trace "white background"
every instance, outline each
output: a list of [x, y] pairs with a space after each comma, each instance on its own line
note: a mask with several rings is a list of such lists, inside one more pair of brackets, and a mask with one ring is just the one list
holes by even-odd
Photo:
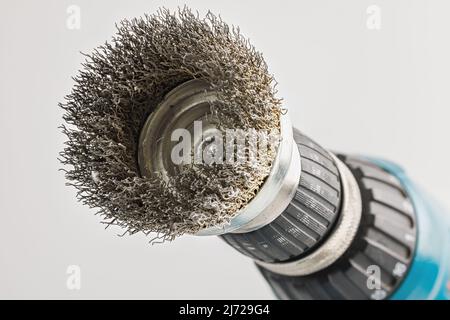
[[[120, 230], [104, 229], [94, 212], [76, 202], [73, 189], [64, 186], [65, 182], [56, 159], [64, 140], [58, 129], [62, 113], [57, 106], [73, 85], [71, 77], [76, 74], [83, 59], [79, 51], [88, 52], [115, 33], [114, 22], [152, 12], [162, 5], [173, 9], [185, 1], [86, 1], [10, 1], [0, 3], [0, 298], [273, 298], [270, 290], [249, 259], [241, 256], [217, 238], [184, 237], [172, 243], [150, 246], [146, 238], [139, 235], [124, 238], [116, 237]], [[263, 54], [279, 84], [279, 93], [289, 108], [295, 126], [325, 146], [334, 150], [378, 156], [399, 162], [420, 185], [449, 207], [450, 154], [448, 139], [450, 135], [450, 35], [450, 1], [377, 0], [331, 1], [186, 1], [190, 7], [203, 13], [210, 9], [231, 24], [239, 25], [242, 31]], [[72, 4], [81, 7], [81, 30], [70, 30], [66, 27], [67, 7]], [[81, 290], [68, 290], [66, 269], [70, 264], [81, 267]], [[366, 25], [368, 5], [378, 5], [381, 9], [381, 30], [369, 30]]]

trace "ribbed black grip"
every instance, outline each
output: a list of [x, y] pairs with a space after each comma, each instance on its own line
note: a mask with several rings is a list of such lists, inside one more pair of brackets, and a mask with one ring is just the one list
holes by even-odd
[[[383, 299], [389, 297], [395, 290], [407, 273], [409, 269], [415, 248], [416, 238], [415, 216], [413, 206], [407, 194], [397, 178], [370, 162], [361, 158], [341, 156], [354, 175], [361, 191], [363, 209], [361, 223], [356, 236], [351, 246], [339, 260], [329, 267], [316, 273], [306, 276], [292, 277], [279, 275], [264, 269], [260, 269], [278, 297], [282, 299]], [[369, 276], [377, 276], [371, 272], [378, 267], [380, 278], [380, 287], [373, 286], [373, 282], [369, 281]]]
[[295, 129], [294, 138], [301, 156], [301, 175], [298, 187], [294, 197], [284, 212], [271, 223], [258, 230], [244, 234], [232, 233], [221, 236], [226, 242], [242, 253], [254, 259], [266, 262], [284, 262], [296, 259], [314, 250], [327, 236], [338, 216], [341, 198], [341, 187], [339, 173], [333, 159], [328, 152]]

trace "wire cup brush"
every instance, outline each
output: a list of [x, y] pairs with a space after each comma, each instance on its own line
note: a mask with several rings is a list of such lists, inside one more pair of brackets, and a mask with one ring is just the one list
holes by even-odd
[[[295, 186], [299, 173], [289, 175], [287, 171], [292, 155], [291, 128], [283, 114], [281, 100], [276, 97], [275, 82], [269, 72], [261, 54], [240, 34], [239, 29], [229, 26], [211, 12], [202, 18], [185, 8], [174, 13], [162, 9], [156, 14], [137, 19], [122, 21], [113, 40], [96, 49], [89, 55], [77, 77], [72, 92], [60, 106], [65, 110], [63, 130], [68, 139], [64, 150], [61, 154], [62, 162], [70, 167], [66, 173], [67, 181], [77, 189], [79, 201], [91, 207], [98, 208], [106, 223], [122, 226], [128, 234], [157, 232], [159, 240], [171, 240], [183, 234], [215, 234], [228, 232], [244, 226], [256, 218], [262, 209], [275, 201], [285, 179]], [[184, 150], [184, 159], [196, 158], [197, 153], [208, 155], [206, 144], [234, 151], [224, 162], [186, 161], [176, 164], [172, 156], [178, 144], [172, 135], [182, 128], [193, 134], [190, 138], [191, 150]], [[251, 162], [251, 145], [254, 137], [258, 138], [253, 145], [266, 141], [267, 148], [260, 148]], [[282, 165], [271, 171], [273, 161]], [[196, 123], [201, 127], [199, 133], [193, 130]], [[251, 201], [257, 193], [260, 201]], [[204, 143], [214, 137], [214, 143]], [[279, 138], [282, 130], [286, 138]], [[219, 141], [218, 130], [223, 137]], [[245, 143], [238, 147], [243, 138]]]

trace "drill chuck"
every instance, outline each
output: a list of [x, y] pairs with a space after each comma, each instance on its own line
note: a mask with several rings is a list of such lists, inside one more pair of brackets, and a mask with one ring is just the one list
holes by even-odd
[[[306, 136], [295, 130], [294, 137], [300, 154], [302, 170], [298, 187], [289, 205], [274, 221], [260, 229], [247, 233], [231, 233], [221, 236], [225, 241], [240, 252], [254, 259], [264, 276], [271, 285], [278, 297], [286, 299], [383, 299], [393, 293], [407, 273], [411, 263], [416, 242], [416, 224], [413, 206], [406, 192], [396, 178], [370, 162], [361, 158], [339, 155], [339, 159], [330, 153]], [[380, 285], [372, 287], [367, 285], [372, 268], [380, 273]]]

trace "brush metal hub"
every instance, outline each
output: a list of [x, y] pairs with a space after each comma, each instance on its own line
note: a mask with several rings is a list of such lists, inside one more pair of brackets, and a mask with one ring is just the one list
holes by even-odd
[[[172, 141], [172, 133], [177, 129], [186, 129], [194, 139], [192, 153], [202, 148], [202, 143], [207, 143], [209, 135], [216, 127], [217, 120], [210, 114], [210, 103], [216, 100], [216, 96], [213, 91], [208, 91], [205, 82], [198, 80], [191, 80], [180, 85], [166, 95], [164, 99], [146, 121], [141, 132], [138, 155], [138, 159], [141, 175], [149, 177], [161, 175], [163, 179], [167, 180], [169, 176], [178, 174], [183, 167], [174, 163], [171, 158], [172, 150], [179, 141]], [[194, 124], [197, 120], [202, 123], [202, 135], [198, 136], [194, 134]]]
[[[210, 109], [211, 103], [217, 100], [217, 96], [205, 81], [195, 79], [184, 83], [169, 92], [146, 121], [140, 135], [138, 155], [138, 161], [142, 176], [153, 177], [159, 176], [167, 180], [169, 176], [174, 175], [182, 171], [184, 166], [174, 164], [171, 157], [172, 151], [178, 141], [172, 141], [172, 132], [177, 129], [187, 129], [194, 137], [192, 145], [192, 155], [208, 147], [213, 140], [220, 120], [213, 116]], [[229, 224], [222, 226], [207, 228], [200, 231], [195, 235], [219, 235], [232, 232], [238, 233], [256, 230], [268, 224], [281, 214], [288, 205], [294, 194], [299, 182], [301, 169], [299, 150], [294, 146], [292, 127], [287, 115], [283, 114], [280, 119], [281, 140], [269, 175], [257, 194], [248, 204], [238, 211]], [[194, 134], [196, 121], [200, 121], [202, 125], [200, 138]], [[215, 152], [212, 148], [211, 152]]]

